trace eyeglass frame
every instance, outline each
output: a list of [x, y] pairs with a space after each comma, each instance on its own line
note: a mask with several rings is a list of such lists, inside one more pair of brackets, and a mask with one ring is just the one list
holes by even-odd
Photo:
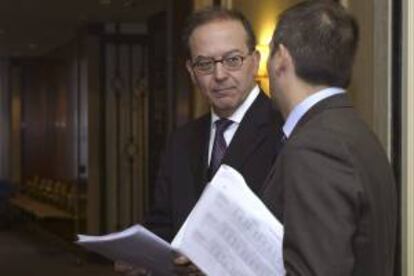
[[[200, 60], [199, 60], [192, 62], [191, 60], [191, 66], [194, 71], [199, 74], [204, 75], [209, 75], [213, 73], [216, 67], [216, 63], [221, 63], [224, 69], [228, 71], [234, 72], [240, 70], [244, 64], [244, 60], [249, 56], [253, 54], [254, 50], [253, 50], [244, 55], [240, 54], [237, 54], [232, 56], [232, 53], [229, 53], [219, 59], [215, 59], [214, 57], [203, 57], [203, 61], [204, 60], [212, 61], [213, 66], [211, 67], [212, 69], [208, 71], [205, 72], [195, 69]], [[234, 58], [236, 57], [240, 57], [241, 61], [240, 65], [236, 68], [227, 67], [225, 64], [226, 59]], [[229, 55], [228, 56], [228, 57], [225, 56]]]

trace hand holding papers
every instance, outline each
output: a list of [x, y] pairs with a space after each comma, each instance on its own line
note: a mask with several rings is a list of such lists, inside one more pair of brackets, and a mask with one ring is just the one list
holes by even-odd
[[121, 232], [99, 237], [94, 237], [79, 235], [79, 244], [114, 260], [120, 260], [149, 269], [156, 275], [169, 275], [171, 266], [173, 249], [185, 255], [199, 268], [205, 273], [212, 276], [237, 275], [267, 275], [281, 276], [285, 275], [282, 257], [283, 226], [279, 222], [249, 188], [240, 174], [229, 166], [222, 165], [212, 180], [206, 187], [201, 197], [173, 241], [170, 245], [138, 224]]
[[202, 196], [172, 243], [173, 247], [191, 259], [202, 271], [208, 275], [271, 275], [280, 276], [285, 275], [282, 256], [283, 227], [280, 223], [249, 188], [240, 174], [229, 166], [222, 165], [211, 182], [206, 188]]

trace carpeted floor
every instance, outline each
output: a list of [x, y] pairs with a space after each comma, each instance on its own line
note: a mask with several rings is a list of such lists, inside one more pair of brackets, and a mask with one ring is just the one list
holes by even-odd
[[9, 229], [5, 230], [0, 230], [0, 275], [3, 276], [93, 276], [112, 276], [119, 275], [113, 271], [111, 263], [98, 258], [86, 257], [90, 255], [81, 254], [75, 250], [70, 250], [53, 240], [26, 231], [18, 230]]

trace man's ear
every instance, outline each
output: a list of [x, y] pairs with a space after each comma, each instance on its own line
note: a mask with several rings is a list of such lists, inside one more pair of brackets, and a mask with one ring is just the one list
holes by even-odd
[[196, 84], [196, 80], [192, 66], [191, 60], [189, 59], [187, 59], [186, 64], [186, 68], [189, 73], [190, 76], [193, 83]]
[[292, 58], [289, 51], [283, 44], [279, 44], [278, 46], [278, 50], [276, 51], [275, 55], [277, 55], [277, 63], [276, 68], [278, 73], [282, 73], [293, 69], [294, 71], [294, 66]]
[[276, 76], [280, 76], [281, 72], [281, 68], [283, 68], [282, 63], [280, 49], [280, 45], [278, 45], [276, 49], [272, 50], [271, 51], [267, 62], [267, 66], [268, 74], [271, 75]]

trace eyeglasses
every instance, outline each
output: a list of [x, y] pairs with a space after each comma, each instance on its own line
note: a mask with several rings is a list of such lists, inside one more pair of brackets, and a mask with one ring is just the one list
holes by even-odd
[[216, 63], [221, 63], [226, 70], [231, 71], [235, 71], [239, 70], [242, 66], [243, 65], [243, 61], [246, 59], [248, 55], [252, 55], [249, 53], [245, 56], [237, 54], [236, 55], [226, 56], [220, 59], [215, 59], [211, 57], [209, 57], [201, 58], [192, 63], [192, 67], [196, 72], [197, 73], [202, 74], [204, 75], [213, 73], [215, 68]]

